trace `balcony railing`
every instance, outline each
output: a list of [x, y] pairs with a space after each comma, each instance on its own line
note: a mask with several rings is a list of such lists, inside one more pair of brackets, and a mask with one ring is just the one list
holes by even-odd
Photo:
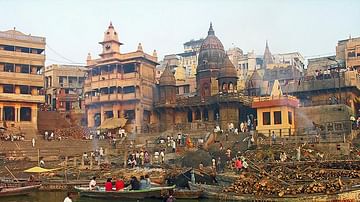
[[4, 93], [0, 93], [0, 101], [6, 101], [23, 102], [40, 103], [44, 103], [45, 101], [45, 96], [43, 95], [36, 95], [20, 94]]
[[1, 83], [2, 82], [8, 84], [19, 85], [23, 85], [34, 86], [43, 87], [44, 83], [44, 80], [43, 75], [29, 74], [24, 73], [8, 72], [0, 72]]
[[103, 102], [114, 101], [131, 100], [138, 99], [138, 98], [135, 93], [131, 93], [125, 94], [117, 93], [119, 94], [106, 94], [98, 96], [90, 96], [85, 98], [85, 104], [87, 104], [87, 105], [92, 103]]

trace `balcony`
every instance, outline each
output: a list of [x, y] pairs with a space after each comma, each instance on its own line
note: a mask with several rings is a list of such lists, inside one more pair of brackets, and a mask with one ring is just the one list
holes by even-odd
[[36, 95], [20, 94], [4, 93], [0, 93], [0, 101], [5, 101], [18, 102], [22, 102], [39, 103], [44, 103], [45, 101], [45, 96], [43, 95]]
[[32, 65], [36, 65], [43, 66], [44, 64], [45, 59], [45, 55], [41, 54], [37, 54], [27, 53], [22, 52], [10, 51], [0, 50], [0, 57], [2, 58], [2, 62], [13, 63], [19, 63], [19, 60], [28, 60], [32, 61]]
[[136, 94], [134, 93], [126, 93], [128, 94], [123, 94], [123, 98], [122, 96], [123, 99], [121, 100], [131, 100], [136, 99]]
[[43, 75], [31, 74], [22, 73], [8, 72], [0, 72], [1, 83], [7, 84], [20, 85], [25, 85], [32, 86], [43, 87], [44, 85], [44, 80]]
[[93, 103], [105, 102], [116, 101], [122, 101], [138, 99], [135, 93], [130, 93], [126, 94], [109, 94], [97, 96], [92, 96], [85, 98], [85, 104], [88, 105], [92, 104]]

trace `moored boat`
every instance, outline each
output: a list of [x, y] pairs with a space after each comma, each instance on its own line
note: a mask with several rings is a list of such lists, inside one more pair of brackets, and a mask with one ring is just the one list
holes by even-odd
[[222, 201], [265, 201], [267, 202], [278, 201], [282, 202], [287, 201], [309, 201], [318, 202], [341, 201], [360, 201], [360, 187], [353, 187], [343, 191], [332, 194], [302, 194], [287, 196], [280, 197], [274, 196], [259, 196], [246, 194], [242, 195], [237, 195], [229, 193], [225, 193], [221, 192], [222, 188], [221, 186], [208, 185], [202, 184], [194, 184], [189, 182], [190, 189], [195, 190], [202, 190], [204, 199], [205, 198], [218, 199]]
[[18, 186], [9, 186], [5, 184], [4, 185], [0, 185], [0, 197], [11, 196], [27, 195], [28, 194], [34, 191], [39, 189], [41, 186], [40, 184], [36, 185], [32, 185]]
[[177, 199], [196, 199], [200, 198], [202, 194], [202, 190], [197, 190], [181, 189], [175, 189], [174, 192], [174, 197]]
[[125, 198], [128, 199], [134, 199], [155, 198], [162, 198], [168, 195], [170, 190], [172, 190], [176, 187], [174, 186], [158, 187], [153, 187], [149, 189], [137, 190], [131, 190], [109, 191], [105, 191], [104, 187], [99, 189], [100, 190], [91, 190], [90, 191], [88, 187], [84, 187], [74, 186], [75, 190], [79, 192], [81, 198], [82, 197], [100, 198], [113, 199]]

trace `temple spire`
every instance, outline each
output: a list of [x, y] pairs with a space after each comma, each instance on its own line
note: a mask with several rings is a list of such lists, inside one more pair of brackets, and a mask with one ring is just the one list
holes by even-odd
[[209, 28], [208, 35], [215, 35], [215, 33], [213, 29], [212, 22], [210, 22], [210, 27]]
[[268, 40], [266, 40], [266, 45], [263, 58], [263, 68], [265, 68], [269, 65], [267, 64], [272, 64], [274, 63], [272, 54], [271, 54], [268, 44]]

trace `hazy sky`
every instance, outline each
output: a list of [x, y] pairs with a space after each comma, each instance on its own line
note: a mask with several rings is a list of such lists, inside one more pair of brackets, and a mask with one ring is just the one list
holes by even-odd
[[226, 50], [234, 45], [239, 47], [245, 52], [255, 50], [256, 54], [263, 54], [266, 40], [269, 40], [270, 49], [272, 53], [281, 53], [298, 51], [305, 56], [328, 55], [334, 53], [337, 41], [352, 36], [360, 36], [360, 0], [299, 0], [295, 1], [275, 0], [155, 0], [82, 0], [59, 0], [55, 1], [35, 0], [0, 0], [0, 30], [5, 31], [14, 27], [23, 33], [46, 37], [47, 43], [46, 54], [47, 64], [58, 63], [64, 64], [73, 62], [84, 63], [88, 52], [97, 57], [101, 50], [101, 46], [97, 43], [103, 39], [103, 34], [111, 20], [119, 35], [120, 41], [126, 44], [121, 47], [121, 52], [135, 51], [139, 42], [143, 43], [143, 49], [150, 54], [156, 49], [161, 59], [165, 54], [180, 53], [183, 49], [183, 43], [191, 39], [206, 37], [210, 21], [213, 22], [215, 33], [223, 43]]

